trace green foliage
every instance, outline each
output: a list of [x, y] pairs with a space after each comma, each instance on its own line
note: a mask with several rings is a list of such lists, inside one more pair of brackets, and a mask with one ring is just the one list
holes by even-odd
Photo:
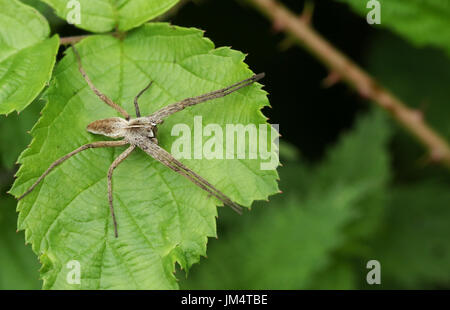
[[[431, 49], [415, 49], [409, 44], [392, 35], [378, 35], [369, 48], [369, 55], [367, 63], [368, 68], [378, 81], [384, 85], [410, 106], [421, 111], [426, 122], [440, 134], [450, 141], [450, 123], [448, 119], [450, 112], [448, 85], [447, 81], [450, 81], [450, 61], [445, 53]], [[394, 142], [396, 169], [401, 173], [403, 178], [410, 177], [418, 178], [429, 177], [436, 178], [436, 172], [445, 177], [449, 176], [447, 171], [435, 167], [426, 169], [421, 159], [424, 155], [423, 148], [415, 143], [415, 139], [401, 129], [396, 134]]]
[[[430, 45], [442, 48], [450, 55], [450, 1], [428, 0], [378, 0], [381, 5], [381, 26], [391, 29], [419, 46]], [[338, 0], [338, 1], [347, 3], [357, 12], [364, 16], [371, 10], [366, 8], [368, 1], [356, 0]]]
[[374, 242], [373, 253], [381, 263], [383, 272], [386, 276], [384, 281], [388, 287], [418, 289], [427, 285], [433, 287], [440, 285], [444, 287], [450, 285], [450, 245], [449, 241], [450, 231], [449, 221], [450, 215], [450, 193], [448, 184], [443, 184], [432, 181], [424, 181], [396, 188], [390, 195], [390, 206], [383, 233], [376, 236]]
[[16, 0], [0, 0], [0, 5], [2, 12], [0, 22], [0, 114], [8, 114], [15, 110], [19, 112], [31, 103], [42, 90], [50, 78], [54, 64], [59, 44], [58, 35], [48, 39], [50, 32], [49, 26], [44, 17], [39, 14], [36, 10]]
[[328, 267], [315, 274], [308, 288], [315, 290], [354, 290], [359, 288], [358, 284], [361, 279], [361, 272], [356, 274], [354, 266], [351, 263], [351, 262], [339, 260], [332, 256], [333, 261], [328, 265]]
[[323, 164], [317, 168], [314, 174], [315, 181], [313, 190], [319, 195], [328, 188], [344, 186], [355, 187], [367, 187], [368, 191], [355, 208], [357, 219], [349, 229], [349, 249], [359, 248], [372, 233], [377, 230], [380, 223], [382, 222], [385, 204], [385, 187], [390, 179], [390, 160], [388, 151], [388, 144], [390, 140], [391, 130], [386, 118], [382, 111], [378, 111], [366, 119], [360, 119], [356, 125], [356, 129], [353, 133], [343, 137], [338, 145], [331, 150]]
[[192, 271], [186, 287], [190, 289], [298, 289], [305, 288], [314, 273], [326, 265], [328, 253], [341, 243], [343, 238], [340, 231], [350, 217], [352, 204], [359, 194], [349, 191], [334, 190], [323, 194], [322, 197], [313, 197], [301, 200], [292, 195], [286, 195], [282, 202], [273, 202], [269, 210], [263, 214], [260, 207], [249, 215], [258, 217], [258, 221], [252, 221], [246, 218], [245, 225], [239, 224], [240, 228], [233, 231], [233, 233], [215, 242], [215, 247], [210, 247], [208, 259], [201, 263], [201, 267]]
[[372, 45], [370, 52], [369, 70], [385, 85], [411, 106], [423, 110], [427, 121], [442, 134], [448, 139], [450, 139], [450, 123], [447, 121], [450, 114], [450, 106], [448, 102], [450, 99], [447, 83], [436, 83], [436, 81], [450, 81], [450, 61], [445, 54], [429, 49], [424, 49], [418, 50], [413, 48], [405, 42], [398, 40], [391, 36], [380, 36]]
[[[18, 225], [34, 252], [24, 244], [22, 232], [16, 233], [17, 216], [14, 198], [0, 197], [0, 289], [39, 289], [42, 283], [45, 289], [176, 289], [178, 285], [174, 272], [177, 263], [190, 278], [181, 281], [181, 288], [220, 289], [343, 289], [374, 288], [365, 283], [367, 260], [375, 259], [381, 262], [382, 288], [447, 288], [450, 284], [449, 206], [450, 198], [448, 173], [419, 163], [422, 150], [402, 131], [394, 131], [383, 114], [376, 110], [356, 120], [355, 125], [314, 165], [299, 159], [300, 152], [290, 144], [281, 142], [280, 153], [285, 162], [280, 172], [283, 194], [272, 197], [270, 203], [258, 202], [252, 210], [239, 217], [228, 208], [219, 208], [221, 220], [216, 230], [217, 200], [140, 151], [136, 152], [114, 172], [114, 197], [119, 226], [119, 239], [114, 238], [107, 197], [106, 175], [110, 164], [125, 148], [84, 151], [53, 171], [33, 193], [20, 203]], [[73, 53], [69, 48], [53, 72], [59, 41], [57, 36], [50, 38], [49, 20], [55, 33], [73, 8], [67, 8], [67, 0], [22, 0], [0, 0], [0, 114], [22, 113], [0, 117], [0, 188], [11, 183], [17, 156], [33, 138], [31, 144], [20, 157], [21, 166], [12, 194], [21, 195], [53, 161], [83, 144], [105, 139], [85, 132], [86, 125], [94, 120], [118, 115], [95, 96], [79, 73]], [[253, 74], [244, 63], [244, 54], [227, 48], [215, 48], [200, 30], [175, 27], [161, 23], [143, 24], [177, 5], [177, 0], [81, 0], [81, 29], [101, 33], [115, 31], [117, 35], [93, 35], [77, 45], [85, 68], [95, 85], [128, 111], [133, 112], [133, 98], [151, 79], [155, 82], [140, 100], [142, 114], [148, 114], [172, 102], [229, 85]], [[366, 56], [368, 69], [380, 82], [412, 107], [423, 110], [426, 121], [450, 140], [448, 81], [450, 77], [449, 3], [445, 1], [419, 0], [379, 0], [381, 4], [381, 25], [406, 38], [415, 45], [438, 47], [443, 50], [416, 48], [385, 31], [377, 32]], [[201, 174], [238, 203], [248, 207], [256, 200], [267, 200], [270, 195], [278, 192], [276, 171], [261, 171], [259, 160], [182, 160], [185, 164]], [[203, 124], [215, 123], [266, 124], [260, 109], [269, 105], [265, 93], [257, 83], [228, 97], [199, 105], [173, 115], [159, 128], [158, 137], [162, 146], [169, 151], [176, 138], [170, 134], [173, 126], [180, 123], [188, 125], [193, 136], [193, 117], [203, 116]], [[71, 285], [66, 282], [67, 262], [75, 259], [81, 261], [82, 285]], [[368, 12], [367, 1], [339, 0], [348, 4], [364, 18]], [[208, 257], [199, 265], [191, 268], [205, 253], [209, 240]], [[38, 123], [34, 125], [45, 102], [45, 107]], [[42, 263], [39, 275], [36, 253]], [[33, 126], [32, 137], [26, 132]]]
[[[114, 238], [107, 196], [107, 169], [123, 149], [91, 149], [72, 158], [49, 175], [40, 186], [19, 204], [19, 229], [26, 229], [26, 238], [44, 263], [43, 274], [44, 288], [77, 288], [66, 283], [65, 263], [74, 259], [79, 260], [83, 269], [81, 288], [150, 288], [167, 289], [178, 287], [173, 273], [175, 261], [187, 269], [205, 253], [207, 237], [216, 236], [215, 221], [217, 201], [187, 180], [138, 150], [116, 170], [114, 177], [114, 194], [120, 237]], [[175, 27], [160, 23], [152, 23], [132, 32], [123, 40], [107, 36], [94, 36], [86, 39], [77, 45], [85, 68], [94, 84], [116, 102], [129, 111], [133, 111], [133, 98], [150, 80], [154, 82], [152, 87], [141, 99], [141, 112], [146, 115], [170, 103], [229, 85], [253, 74], [243, 62], [245, 55], [227, 48], [214, 49], [212, 42], [204, 38], [200, 30]], [[22, 194], [53, 161], [83, 144], [102, 139], [86, 132], [86, 125], [95, 120], [115, 116], [115, 111], [101, 102], [89, 88], [78, 71], [74, 55], [70, 51], [57, 66], [48, 93], [48, 102], [38, 123], [31, 132], [34, 138], [30, 148], [22, 154], [19, 161], [22, 165], [12, 191], [16, 195]], [[276, 171], [260, 171], [259, 160], [183, 160], [188, 165], [238, 203], [248, 206], [255, 200], [264, 199], [277, 192]], [[259, 110], [269, 103], [260, 85], [253, 85], [227, 97], [187, 109], [172, 116], [159, 128], [158, 137], [162, 147], [169, 150], [176, 137], [171, 136], [171, 128], [177, 123], [185, 123], [192, 129], [194, 115], [203, 116], [203, 123], [230, 124], [263, 124], [266, 120]]]
[[[77, 0], [80, 4], [81, 19], [81, 23], [75, 26], [93, 32], [108, 32], [116, 29], [119, 31], [126, 31], [139, 26], [151, 19], [164, 13], [177, 3], [180, 0], [98, 0], [94, 1], [90, 0]], [[41, 0], [53, 7], [57, 15], [65, 20], [71, 12], [75, 12], [75, 7], [68, 6], [68, 0]]]
[[0, 201], [0, 266], [1, 270], [0, 275], [0, 290], [5, 289], [40, 289], [39, 274], [39, 263], [30, 247], [24, 247], [23, 233], [16, 233], [16, 225], [15, 201], [12, 197], [8, 198], [2, 194]]
[[[357, 125], [356, 129], [345, 136], [337, 146], [332, 149], [324, 163], [311, 170], [301, 164], [289, 162], [280, 170], [283, 195], [275, 197], [268, 208], [257, 208], [242, 221], [232, 225], [239, 227], [212, 244], [209, 249], [208, 258], [201, 264], [201, 268], [193, 269], [184, 287], [199, 289], [293, 289], [316, 288], [335, 288], [343, 283], [344, 287], [354, 287], [354, 281], [348, 265], [335, 266], [333, 259], [334, 253], [355, 238], [352, 227], [364, 228], [361, 224], [371, 214], [364, 209], [379, 202], [378, 194], [388, 183], [389, 162], [387, 158], [387, 143], [390, 131], [383, 116], [379, 113], [365, 116]], [[365, 226], [367, 230], [373, 231], [371, 226]]]

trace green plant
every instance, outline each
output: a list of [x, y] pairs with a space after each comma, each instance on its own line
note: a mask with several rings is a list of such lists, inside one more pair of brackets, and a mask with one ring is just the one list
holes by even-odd
[[[120, 239], [115, 239], [111, 227], [106, 188], [106, 170], [120, 150], [96, 150], [73, 158], [50, 174], [41, 185], [18, 205], [19, 215], [19, 229], [25, 230], [26, 238], [43, 264], [41, 271], [43, 287], [56, 289], [67, 288], [99, 289], [122, 288], [172, 289], [178, 287], [173, 274], [176, 262], [186, 271], [206, 253], [207, 237], [216, 236], [215, 222], [217, 201], [184, 179], [142, 153], [133, 154], [115, 173], [115, 189], [116, 213], [122, 224]], [[197, 29], [177, 27], [164, 23], [144, 23], [149, 19], [163, 13], [178, 1], [170, 0], [152, 2], [133, 0], [119, 7], [114, 4], [103, 6], [101, 2], [81, 1], [83, 19], [79, 27], [90, 31], [103, 32], [115, 30], [114, 34], [92, 35], [77, 44], [85, 68], [94, 84], [127, 111], [133, 111], [133, 98], [149, 81], [153, 81], [152, 89], [141, 97], [141, 110], [144, 116], [173, 102], [227, 86], [251, 74], [244, 62], [244, 54], [229, 48], [218, 48]], [[41, 117], [32, 130], [33, 141], [19, 158], [20, 168], [11, 192], [18, 197], [56, 159], [82, 145], [99, 139], [85, 131], [86, 125], [95, 120], [117, 115], [93, 94], [78, 71], [75, 58], [67, 55], [56, 66], [43, 98], [47, 101]], [[254, 200], [260, 200], [278, 192], [276, 171], [260, 171], [258, 160], [234, 159], [222, 162], [218, 160], [185, 160], [187, 165], [208, 179], [238, 203], [249, 207]], [[159, 128], [158, 138], [162, 147], [169, 149], [176, 138], [169, 133], [174, 124], [183, 123], [193, 129], [193, 115], [202, 116], [204, 124], [265, 124], [266, 120], [259, 110], [269, 104], [264, 91], [257, 85], [209, 104], [196, 106], [171, 117]], [[83, 268], [81, 285], [75, 286], [66, 282], [67, 270], [66, 263], [77, 259]], [[48, 30], [45, 20], [33, 9], [14, 0], [8, 4], [7, 12], [35, 15], [44, 29]], [[50, 77], [48, 73], [43, 76], [27, 76], [26, 82], [40, 90]], [[24, 99], [9, 98], [0, 105], [19, 110], [25, 106]], [[62, 18], [68, 14], [64, 1], [47, 1]], [[52, 55], [51, 65], [55, 62], [58, 37], [54, 36], [50, 41], [53, 52], [44, 51], [46, 56]], [[29, 65], [27, 70], [42, 72], [40, 68]], [[90, 15], [94, 10], [105, 15]]]
[[[419, 0], [306, 0], [245, 0], [227, 1], [125, 0], [101, 1], [79, 0], [82, 18], [76, 27], [64, 25], [70, 12], [65, 0], [0, 0], [0, 116], [0, 289], [133, 289], [137, 288], [232, 289], [424, 289], [450, 287], [449, 197], [450, 135], [448, 82], [450, 70], [448, 26], [450, 7], [445, 1]], [[156, 21], [165, 20], [173, 15], [178, 24], [206, 28], [217, 43], [221, 40], [251, 52], [248, 62], [268, 73], [265, 81], [275, 109], [263, 111], [281, 125], [280, 155], [283, 166], [277, 170], [260, 171], [260, 160], [181, 160], [239, 203], [252, 209], [241, 217], [227, 208], [216, 208], [219, 202], [141, 152], [132, 155], [114, 174], [116, 212], [119, 220], [120, 237], [115, 239], [107, 201], [106, 170], [123, 149], [86, 151], [57, 168], [29, 197], [17, 204], [12, 196], [3, 197], [6, 190], [19, 197], [55, 159], [85, 143], [104, 139], [85, 132], [90, 121], [118, 115], [95, 96], [81, 76], [68, 44], [77, 44], [85, 68], [95, 85], [133, 115], [133, 97], [152, 79], [155, 83], [140, 101], [143, 114], [148, 114], [170, 103], [225, 86], [253, 74], [244, 62], [244, 54], [228, 47], [218, 48], [196, 28], [184, 28]], [[170, 117], [159, 129], [160, 145], [169, 150], [178, 140], [170, 133], [176, 124], [184, 124], [195, 135], [194, 116], [201, 116], [203, 124], [267, 124], [261, 109], [269, 106], [266, 94], [258, 83], [232, 96], [193, 107]], [[381, 267], [381, 285], [370, 285], [366, 280], [368, 261], [377, 259]], [[367, 24], [368, 2], [381, 4], [381, 25]], [[71, 259], [81, 262], [81, 285], [67, 282]], [[285, 48], [298, 44], [318, 59], [318, 63], [296, 49], [279, 50], [275, 47], [283, 32], [288, 36], [280, 44]], [[321, 66], [330, 71], [323, 88], [319, 86], [326, 74]], [[306, 5], [300, 18], [292, 11]], [[266, 17], [280, 33], [274, 36]], [[352, 54], [353, 61], [335, 46]], [[263, 15], [252, 14], [251, 8], [258, 9]], [[278, 192], [278, 181], [283, 194], [268, 197]], [[24, 247], [24, 238], [33, 247]], [[22, 166], [16, 172], [16, 159]], [[372, 100], [374, 107], [364, 106]]]

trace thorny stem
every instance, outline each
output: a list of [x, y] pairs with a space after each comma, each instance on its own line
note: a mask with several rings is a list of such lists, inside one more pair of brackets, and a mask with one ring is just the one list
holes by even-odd
[[332, 72], [336, 73], [345, 81], [353, 87], [364, 97], [370, 99], [379, 106], [386, 110], [422, 144], [428, 149], [429, 161], [440, 163], [450, 169], [450, 147], [447, 141], [437, 133], [425, 122], [421, 111], [409, 108], [402, 101], [396, 97], [388, 90], [379, 85], [371, 76], [336, 48], [312, 28], [309, 24], [294, 14], [276, 0], [246, 0], [252, 5], [266, 16], [280, 29], [300, 40], [300, 43], [324, 64]]

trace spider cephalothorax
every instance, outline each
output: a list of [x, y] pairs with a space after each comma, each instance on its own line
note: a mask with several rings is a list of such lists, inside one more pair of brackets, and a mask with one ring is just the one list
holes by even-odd
[[174, 171], [187, 178], [192, 182], [236, 211], [241, 213], [241, 207], [199, 175], [187, 167], [158, 145], [157, 134], [157, 125], [162, 124], [165, 118], [188, 107], [210, 100], [226, 96], [242, 88], [250, 85], [262, 78], [264, 74], [256, 75], [225, 88], [196, 97], [190, 98], [171, 104], [147, 116], [142, 117], [139, 109], [138, 98], [153, 84], [151, 83], [136, 96], [134, 102], [136, 118], [131, 118], [127, 112], [95, 87], [82, 67], [81, 58], [73, 45], [73, 51], [78, 63], [79, 70], [91, 89], [100, 99], [120, 113], [125, 118], [115, 117], [94, 121], [87, 126], [87, 130], [91, 133], [103, 135], [115, 139], [121, 138], [123, 140], [94, 142], [84, 145], [52, 163], [49, 167], [25, 193], [17, 199], [20, 200], [30, 193], [51, 171], [66, 160], [80, 152], [90, 148], [113, 147], [129, 145], [127, 149], [113, 161], [108, 171], [108, 199], [114, 226], [115, 236], [118, 237], [117, 223], [114, 211], [113, 202], [112, 177], [114, 169], [138, 147], [153, 158]]

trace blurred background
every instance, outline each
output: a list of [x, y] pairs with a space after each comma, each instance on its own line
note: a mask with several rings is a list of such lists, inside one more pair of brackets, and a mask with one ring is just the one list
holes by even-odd
[[[427, 164], [424, 149], [386, 113], [341, 82], [325, 88], [323, 82], [330, 72], [306, 50], [291, 42], [254, 8], [240, 1], [224, 0], [187, 1], [163, 19], [180, 26], [201, 28], [217, 46], [229, 46], [249, 54], [246, 61], [254, 72], [266, 72], [265, 85], [273, 108], [263, 110], [271, 123], [280, 124], [281, 137], [280, 150], [282, 166], [279, 170], [282, 194], [272, 197], [269, 202], [256, 202], [251, 211], [238, 218], [229, 208], [219, 208], [218, 239], [208, 239], [208, 256], [192, 267], [188, 276], [182, 271], [176, 272], [182, 289], [450, 289], [450, 171], [442, 166]], [[321, 0], [314, 2], [313, 26], [326, 38], [410, 106], [422, 110], [428, 123], [450, 141], [450, 54], [435, 47], [418, 47], [388, 28], [370, 26], [363, 17], [342, 1]], [[23, 232], [16, 233], [15, 200], [6, 194], [13, 181], [16, 158], [31, 140], [27, 132], [37, 120], [43, 103], [38, 100], [18, 115], [0, 116], [0, 289], [40, 289], [39, 264], [29, 245], [25, 247]], [[46, 5], [34, 0], [23, 0], [38, 9], [49, 19], [53, 31], [63, 36], [79, 35], [84, 33], [57, 18]], [[378, 260], [381, 266], [381, 285], [369, 285], [366, 280], [369, 260]], [[284, 4], [299, 15], [306, 3], [299, 0], [282, 0]]]

